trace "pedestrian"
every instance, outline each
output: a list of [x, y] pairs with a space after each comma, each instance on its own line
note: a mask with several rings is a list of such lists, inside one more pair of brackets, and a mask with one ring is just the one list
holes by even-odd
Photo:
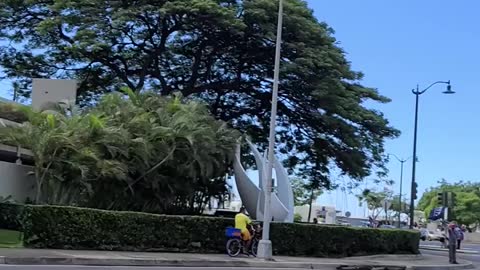
[[464, 234], [463, 230], [460, 227], [456, 226], [454, 231], [456, 235], [457, 239], [457, 249], [461, 249], [461, 243], [464, 239]]
[[314, 218], [313, 221], [314, 224], [318, 224], [318, 219], [316, 218]]
[[452, 264], [458, 264], [456, 257], [457, 239], [458, 241], [457, 236], [455, 230], [457, 226], [455, 221], [452, 221], [448, 226], [447, 231], [448, 229], [448, 238], [449, 258], [449, 262]]

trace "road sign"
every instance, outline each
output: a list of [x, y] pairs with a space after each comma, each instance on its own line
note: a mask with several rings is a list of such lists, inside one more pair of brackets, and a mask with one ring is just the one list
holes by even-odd
[[435, 221], [440, 219], [444, 219], [445, 211], [445, 207], [438, 207], [436, 208], [435, 208], [430, 212], [429, 219]]

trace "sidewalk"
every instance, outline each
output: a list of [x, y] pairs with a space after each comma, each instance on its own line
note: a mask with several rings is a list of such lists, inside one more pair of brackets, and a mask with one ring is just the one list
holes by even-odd
[[60, 250], [17, 249], [0, 249], [0, 264], [27, 265], [71, 265], [122, 266], [150, 266], [173, 267], [237, 267], [260, 268], [285, 268], [322, 269], [342, 269], [341, 266], [391, 266], [387, 269], [434, 269], [438, 270], [447, 269], [468, 269], [473, 268], [472, 263], [464, 261], [457, 265], [447, 265], [448, 258], [443, 256], [421, 255], [384, 255], [335, 259], [291, 257], [275, 257], [273, 261], [266, 261], [254, 258], [243, 257], [231, 258], [226, 255], [210, 254], [153, 253], [135, 252], [84, 251]]

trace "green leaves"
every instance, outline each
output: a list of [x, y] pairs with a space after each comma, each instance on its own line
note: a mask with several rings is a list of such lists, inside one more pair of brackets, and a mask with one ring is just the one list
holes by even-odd
[[456, 195], [456, 203], [453, 210], [454, 216], [458, 223], [462, 224], [471, 225], [476, 223], [480, 223], [480, 184], [471, 182], [465, 182], [461, 181], [456, 183], [450, 184], [446, 182], [446, 179], [438, 182], [439, 186], [432, 187], [423, 194], [419, 202], [417, 207], [419, 210], [423, 210], [427, 218], [432, 209], [439, 206], [437, 200], [437, 194], [446, 191], [454, 192]]
[[[5, 218], [0, 216], [0, 223], [6, 222], [15, 228], [22, 225], [25, 236], [25, 246], [32, 248], [43, 248], [88, 250], [159, 251], [174, 251], [206, 253], [212, 252], [217, 253], [225, 251], [225, 228], [233, 226], [233, 219], [188, 216], [156, 215], [141, 213], [109, 211], [71, 207], [45, 206], [26, 206], [22, 209], [13, 208], [8, 205], [0, 205], [1, 213], [6, 213]], [[390, 230], [359, 228], [353, 228], [342, 226], [329, 226], [286, 223], [272, 223], [271, 237], [275, 255], [290, 256], [331, 257], [342, 257], [351, 255], [418, 253], [419, 233], [414, 231], [402, 230]], [[24, 224], [19, 223], [17, 213], [21, 216]], [[199, 233], [199, 231], [208, 231], [208, 234]]]
[[[77, 0], [33, 1], [11, 0], [0, 3], [0, 38], [8, 45], [0, 46], [0, 64], [7, 78], [19, 82], [22, 89], [29, 89], [32, 77], [73, 78], [79, 81], [79, 98], [84, 106], [95, 105], [103, 94], [127, 87], [137, 94], [148, 89], [165, 96], [178, 92], [184, 96], [204, 100], [215, 117], [227, 122], [252, 138], [253, 142], [267, 146], [277, 15], [277, 0], [247, 0], [241, 1], [221, 0], [109, 1]], [[326, 24], [317, 20], [305, 2], [300, 0], [286, 0], [282, 49], [281, 80], [279, 89], [278, 122], [279, 151], [288, 156], [286, 163], [291, 170], [308, 178], [310, 167], [316, 166], [325, 188], [334, 188], [329, 176], [332, 167], [358, 181], [374, 172], [385, 173], [384, 139], [397, 137], [400, 133], [390, 125], [381, 112], [367, 108], [365, 104], [390, 102], [377, 89], [364, 86], [359, 82], [364, 74], [352, 70], [342, 48], [338, 47], [331, 28]], [[136, 104], [132, 93], [128, 93], [132, 101]], [[178, 109], [173, 102], [171, 110]]]
[[203, 104], [179, 97], [165, 98], [151, 92], [140, 94], [125, 90], [129, 97], [117, 93], [104, 96], [95, 107], [74, 113], [75, 109], [70, 107], [58, 107], [59, 111], [28, 112], [29, 121], [18, 127], [6, 127], [0, 130], [3, 142], [21, 146], [32, 151], [35, 159], [35, 172], [38, 186], [37, 203], [76, 205], [100, 208], [168, 213], [180, 212], [199, 213], [211, 197], [220, 197], [228, 193], [224, 177], [230, 168], [232, 154], [239, 134], [213, 118]]
[[322, 194], [322, 192], [319, 187], [311, 189], [311, 185], [308, 184], [300, 178], [293, 178], [291, 182], [294, 196], [294, 205], [297, 206], [310, 205], [311, 201], [315, 202], [318, 197]]

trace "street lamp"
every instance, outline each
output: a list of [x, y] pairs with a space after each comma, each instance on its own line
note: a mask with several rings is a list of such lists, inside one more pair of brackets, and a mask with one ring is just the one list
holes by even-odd
[[410, 159], [412, 157], [410, 157], [406, 159], [402, 159], [397, 156], [394, 154], [389, 154], [389, 156], [393, 156], [394, 157], [401, 163], [400, 182], [399, 201], [399, 206], [400, 208], [398, 214], [398, 228], [402, 227], [401, 226], [401, 219], [402, 201], [402, 191], [403, 179], [403, 175], [404, 163]]
[[[429, 89], [433, 86], [437, 84], [446, 84], [447, 86], [446, 90], [442, 93], [447, 94], [453, 94], [456, 92], [452, 91], [450, 81], [438, 81], [433, 83], [422, 91], [419, 90], [419, 86], [417, 85], [416, 89], [413, 89], [412, 92], [416, 97], [415, 110], [414, 131], [413, 152], [413, 157], [417, 157], [417, 140], [418, 118], [419, 96], [425, 93]], [[417, 162], [416, 158], [413, 158], [412, 167], [411, 195], [410, 206], [410, 229], [413, 229], [414, 225], [414, 204], [416, 197], [416, 187], [417, 189], [416, 180], [416, 162]]]
[[281, 49], [282, 36], [283, 18], [283, 0], [279, 0], [279, 4], [277, 28], [276, 47], [275, 55], [274, 76], [272, 95], [271, 117], [270, 124], [268, 154], [268, 162], [265, 174], [264, 183], [265, 184], [264, 193], [265, 198], [264, 203], [264, 215], [262, 239], [259, 243], [258, 250], [258, 257], [268, 260], [272, 258], [272, 244], [269, 238], [271, 215], [271, 204], [272, 182], [272, 173], [274, 161], [275, 132], [276, 124], [277, 106], [278, 92]]

